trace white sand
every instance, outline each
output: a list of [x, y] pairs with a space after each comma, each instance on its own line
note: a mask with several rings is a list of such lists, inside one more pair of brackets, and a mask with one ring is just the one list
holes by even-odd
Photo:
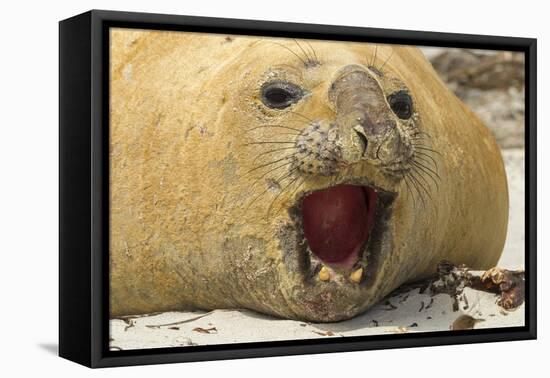
[[505, 163], [508, 179], [510, 202], [509, 221], [507, 238], [503, 253], [498, 265], [510, 269], [524, 269], [525, 263], [525, 153], [523, 148], [519, 149], [507, 149], [503, 150], [503, 158]]
[[[475, 328], [486, 328], [524, 326], [524, 305], [511, 312], [504, 311], [496, 303], [498, 296], [466, 288], [464, 292], [468, 302], [460, 301], [459, 311], [453, 312], [451, 298], [445, 294], [433, 296], [420, 294], [418, 288], [387, 298], [391, 306], [385, 300], [365, 313], [350, 320], [336, 323], [315, 324], [289, 320], [278, 319], [246, 310], [217, 310], [210, 312], [171, 312], [146, 316], [124, 321], [119, 319], [111, 319], [111, 346], [112, 350], [235, 343], [266, 341], [336, 337], [449, 330], [452, 323], [463, 313], [484, 321], [475, 324]], [[524, 153], [522, 149], [507, 149], [503, 153], [508, 175], [510, 196], [510, 218], [507, 241], [499, 266], [510, 269], [524, 269]]]
[[[470, 308], [464, 309], [465, 303], [460, 300], [460, 310], [453, 313], [451, 297], [444, 294], [433, 296], [418, 293], [418, 289], [389, 298], [391, 306], [384, 301], [365, 313], [350, 320], [336, 323], [317, 324], [273, 318], [246, 310], [215, 310], [211, 312], [169, 312], [125, 321], [116, 319], [111, 321], [112, 349], [130, 349], [234, 343], [355, 336], [448, 330], [453, 322], [463, 313], [485, 321], [476, 324], [475, 328], [485, 328], [523, 326], [524, 316], [524, 305], [511, 312], [504, 311], [495, 303], [496, 296], [466, 288], [465, 292]], [[206, 333], [199, 332], [199, 328], [210, 332]], [[178, 324], [189, 319], [197, 319], [192, 321]], [[164, 325], [157, 328], [150, 327]]]

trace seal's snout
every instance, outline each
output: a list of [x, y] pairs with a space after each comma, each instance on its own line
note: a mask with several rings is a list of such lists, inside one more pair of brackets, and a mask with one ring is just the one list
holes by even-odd
[[376, 75], [363, 67], [355, 65], [349, 65], [340, 70], [337, 74], [329, 90], [329, 98], [337, 111], [336, 124], [338, 128], [340, 143], [345, 147], [342, 151], [342, 158], [345, 163], [350, 164], [365, 160], [378, 164], [389, 164], [397, 160], [404, 153], [402, 139], [397, 126], [397, 120], [391, 110], [381, 86], [376, 78]]
[[340, 174], [343, 168], [364, 163], [380, 167], [389, 175], [406, 170], [406, 165], [412, 155], [411, 144], [402, 124], [412, 113], [412, 104], [407, 91], [401, 90], [387, 96], [383, 90], [376, 72], [358, 65], [348, 65], [337, 72], [328, 90], [328, 97], [333, 117], [319, 120], [309, 120], [307, 127], [300, 131], [296, 140], [296, 153], [292, 156], [294, 168], [302, 174], [311, 175], [332, 176]]

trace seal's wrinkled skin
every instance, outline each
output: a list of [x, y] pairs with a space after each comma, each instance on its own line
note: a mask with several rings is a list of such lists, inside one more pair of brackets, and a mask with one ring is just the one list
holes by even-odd
[[433, 274], [441, 259], [483, 270], [495, 265], [503, 249], [508, 217], [508, 195], [503, 163], [494, 138], [475, 116], [445, 87], [417, 47], [331, 42], [115, 29], [111, 31], [110, 168], [110, 311], [113, 316], [183, 309], [246, 308], [283, 317], [320, 321], [335, 321], [350, 318], [367, 309], [401, 284]]

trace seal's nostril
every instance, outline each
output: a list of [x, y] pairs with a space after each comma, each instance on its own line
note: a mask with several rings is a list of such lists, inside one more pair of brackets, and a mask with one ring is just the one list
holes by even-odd
[[362, 156], [363, 154], [363, 157], [366, 153], [367, 148], [368, 144], [368, 140], [366, 136], [362, 126], [358, 125], [353, 128], [356, 133], [358, 136], [363, 146]]

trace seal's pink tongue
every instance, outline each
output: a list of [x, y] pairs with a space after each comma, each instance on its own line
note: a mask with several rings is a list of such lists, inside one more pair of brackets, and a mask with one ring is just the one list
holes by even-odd
[[367, 240], [374, 221], [375, 204], [377, 196], [375, 190], [365, 187], [350, 185], [340, 185], [328, 189], [312, 193], [303, 200], [302, 209], [304, 233], [312, 252], [325, 263], [350, 268], [357, 260], [362, 248]]

